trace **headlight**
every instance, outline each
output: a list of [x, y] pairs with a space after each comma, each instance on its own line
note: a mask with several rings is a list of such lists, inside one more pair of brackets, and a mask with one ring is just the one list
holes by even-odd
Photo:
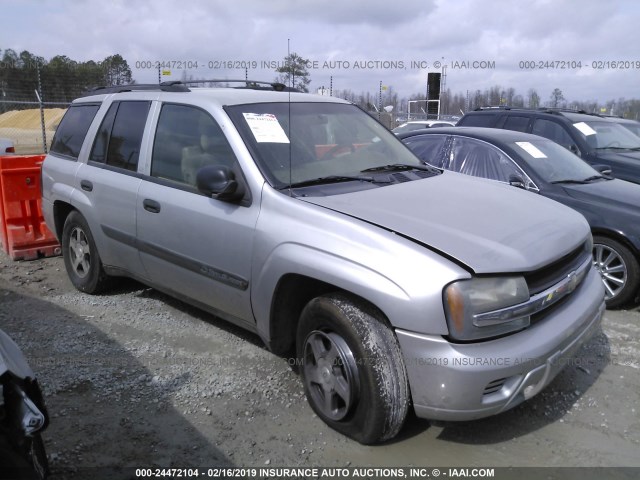
[[[466, 341], [493, 337], [521, 329], [529, 325], [530, 317], [527, 308], [523, 308], [522, 315], [518, 315], [518, 310], [511, 308], [519, 304], [526, 304], [529, 299], [529, 292], [527, 284], [523, 277], [488, 277], [457, 281], [448, 285], [444, 290], [444, 304], [450, 335], [453, 339]], [[507, 308], [503, 316], [500, 311]]]

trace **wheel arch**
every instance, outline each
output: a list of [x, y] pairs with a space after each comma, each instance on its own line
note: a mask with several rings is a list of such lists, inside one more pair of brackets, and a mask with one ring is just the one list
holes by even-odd
[[617, 231], [609, 229], [597, 227], [591, 229], [593, 237], [598, 236], [605, 237], [616, 241], [620, 243], [624, 246], [628, 248], [633, 255], [636, 260], [640, 263], [640, 250], [629, 240], [627, 236]]
[[272, 300], [269, 318], [269, 338], [268, 345], [271, 351], [280, 355], [295, 354], [297, 325], [304, 307], [314, 298], [330, 293], [338, 293], [352, 297], [377, 313], [378, 318], [383, 319], [390, 326], [388, 318], [381, 309], [372, 302], [363, 297], [343, 288], [321, 280], [300, 274], [289, 273], [282, 276], [276, 286]]
[[62, 201], [55, 201], [53, 207], [55, 234], [58, 239], [61, 240], [64, 226], [66, 219], [71, 212], [77, 209], [70, 204], [66, 202]]

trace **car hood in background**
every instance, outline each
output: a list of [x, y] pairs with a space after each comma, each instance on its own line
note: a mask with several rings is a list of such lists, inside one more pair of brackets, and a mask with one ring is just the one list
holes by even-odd
[[301, 200], [334, 210], [396, 232], [443, 253], [466, 265], [476, 273], [525, 272], [543, 267], [572, 251], [584, 241], [590, 230], [584, 217], [565, 206], [540, 196], [502, 184], [451, 172], [446, 172], [437, 177], [339, 195], [320, 197], [300, 197]]
[[582, 184], [563, 184], [562, 187], [568, 195], [576, 199], [587, 202], [591, 205], [597, 205], [598, 208], [602, 208], [626, 212], [640, 217], [640, 185], [618, 179], [613, 180], [599, 181], [594, 183]]
[[598, 160], [614, 160], [618, 159], [623, 158], [631, 160], [640, 160], [640, 151], [628, 150], [597, 150], [596, 153]]

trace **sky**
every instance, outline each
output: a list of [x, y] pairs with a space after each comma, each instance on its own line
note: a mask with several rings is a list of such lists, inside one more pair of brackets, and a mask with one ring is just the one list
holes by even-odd
[[158, 82], [157, 62], [163, 62], [163, 80], [180, 80], [185, 75], [200, 79], [249, 79], [272, 81], [276, 75], [274, 67], [291, 51], [308, 60], [312, 92], [319, 87], [376, 93], [381, 83], [404, 97], [425, 91], [428, 72], [445, 72], [445, 87], [462, 94], [499, 85], [525, 96], [530, 88], [536, 90], [544, 102], [549, 100], [553, 89], [559, 88], [568, 102], [640, 97], [640, 2], [633, 0], [386, 0], [187, 0], [110, 0], [0, 0], [0, 11], [5, 20], [0, 31], [0, 49], [27, 50], [46, 59], [63, 54], [76, 61], [100, 60], [117, 53], [126, 59], [138, 84]]

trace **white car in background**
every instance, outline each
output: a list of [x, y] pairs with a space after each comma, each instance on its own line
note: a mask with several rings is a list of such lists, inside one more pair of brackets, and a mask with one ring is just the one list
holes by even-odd
[[14, 154], [15, 153], [15, 149], [13, 140], [6, 138], [0, 138], [0, 155]]
[[417, 120], [413, 121], [409, 121], [393, 129], [392, 132], [395, 134], [401, 133], [405, 133], [410, 131], [428, 128], [441, 127], [448, 127], [457, 125], [455, 121], [447, 120]]

